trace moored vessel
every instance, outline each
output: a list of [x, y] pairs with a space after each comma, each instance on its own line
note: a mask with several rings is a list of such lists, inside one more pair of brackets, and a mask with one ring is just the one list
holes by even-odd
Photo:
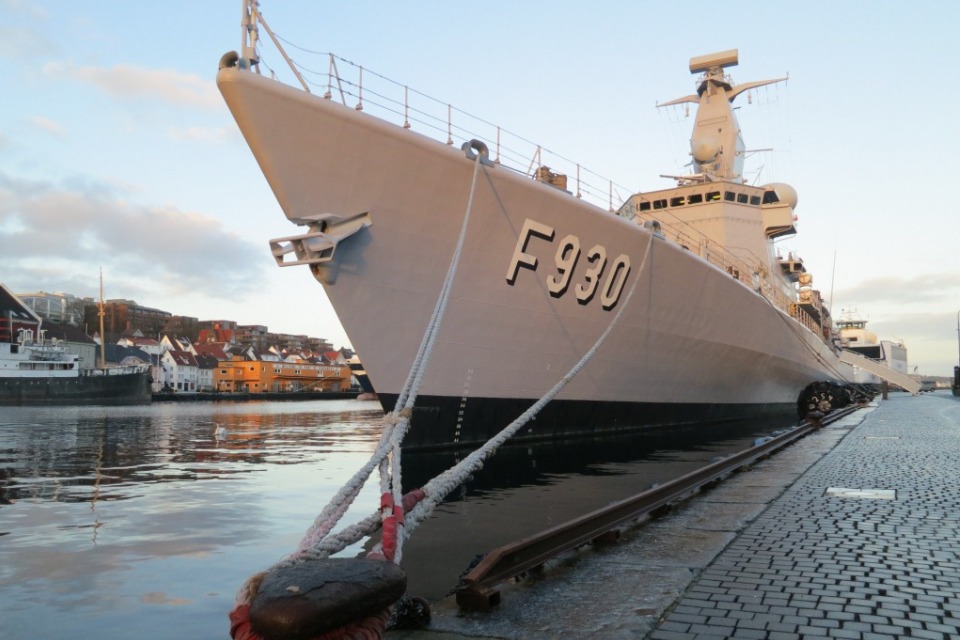
[[[837, 322], [842, 347], [880, 364], [889, 369], [905, 376], [908, 376], [908, 351], [906, 346], [901, 340], [881, 339], [874, 332], [867, 329], [868, 321], [861, 316], [856, 309], [844, 309]], [[854, 366], [854, 383], [876, 386], [881, 385], [881, 378], [868, 370]]]
[[434, 140], [405, 123], [392, 124], [364, 111], [257, 74], [257, 10], [248, 7], [243, 54], [225, 54], [217, 78], [219, 88], [288, 220], [307, 228], [302, 233], [270, 242], [278, 265], [308, 265], [330, 299], [385, 408], [392, 409], [417, 353], [452, 261], [460, 262], [405, 443], [407, 448], [474, 444], [488, 439], [541, 397], [604, 336], [605, 341], [565, 388], [517, 437], [544, 438], [792, 414], [811, 383], [844, 384], [852, 379], [852, 368], [841, 360], [830, 314], [801, 259], [777, 255], [774, 240], [795, 234], [796, 192], [786, 184], [750, 185], [743, 178], [744, 144], [731, 102], [745, 91], [783, 79], [734, 84], [724, 70], [739, 63], [736, 50], [691, 59], [689, 71], [699, 76], [697, 93], [664, 104], [698, 104], [691, 145], [693, 173], [676, 177], [676, 187], [633, 195], [604, 209], [580, 197], [580, 179], [536, 162], [525, 172], [500, 163], [499, 138], [457, 137], [450, 127], [446, 142]]
[[71, 405], [94, 404], [139, 404], [151, 402], [149, 369], [145, 366], [128, 366], [82, 370], [78, 354], [70, 352], [62, 342], [45, 339], [42, 319], [0, 283], [0, 405]]

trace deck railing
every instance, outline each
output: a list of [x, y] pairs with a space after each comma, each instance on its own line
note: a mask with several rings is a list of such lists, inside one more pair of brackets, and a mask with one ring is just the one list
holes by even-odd
[[[250, 19], [267, 31], [281, 59], [274, 65], [265, 57], [261, 39], [254, 38], [258, 61], [255, 70], [262, 73], [261, 66], [276, 79], [279, 67], [289, 67], [304, 90], [351, 107], [457, 147], [473, 138], [488, 145], [493, 162], [535, 179], [538, 169], [544, 167], [566, 176], [569, 193], [610, 212], [616, 211], [635, 190], [617, 184], [577, 162], [491, 122], [363, 66], [333, 53], [312, 51], [295, 45], [271, 31], [257, 11]], [[295, 52], [299, 60], [290, 56], [285, 48]]]
[[757, 257], [753, 263], [748, 262], [725, 247], [713, 241], [689, 224], [679, 219], [668, 221], [648, 214], [642, 215], [635, 211], [628, 203], [617, 213], [623, 217], [634, 220], [641, 224], [646, 221], [657, 221], [665, 237], [696, 254], [759, 293], [772, 304], [795, 319], [818, 336], [823, 336], [822, 327], [797, 302], [796, 297], [785, 291], [786, 284], [779, 278], [770, 273], [769, 268]]

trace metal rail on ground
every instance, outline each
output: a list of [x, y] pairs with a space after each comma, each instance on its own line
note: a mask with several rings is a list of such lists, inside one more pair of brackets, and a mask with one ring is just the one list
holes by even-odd
[[859, 404], [832, 412], [818, 422], [808, 421], [793, 429], [763, 443], [636, 495], [510, 544], [495, 549], [485, 556], [482, 561], [463, 578], [456, 594], [457, 605], [463, 610], [486, 611], [500, 603], [499, 585], [522, 573], [539, 567], [552, 558], [588, 543], [609, 537], [621, 526], [685, 498], [701, 488], [717, 482], [735, 471], [769, 455], [803, 437], [820, 427], [842, 418], [859, 409]]

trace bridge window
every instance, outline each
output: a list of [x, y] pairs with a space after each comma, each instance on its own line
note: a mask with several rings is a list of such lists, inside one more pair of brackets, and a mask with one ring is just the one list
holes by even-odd
[[750, 204], [753, 205], [758, 206], [761, 204], [761, 200], [760, 196], [755, 196], [755, 195], [750, 197]]
[[703, 194], [691, 194], [687, 199], [688, 204], [697, 204], [702, 203], [703, 199]]
[[719, 201], [721, 198], [719, 190], [714, 192], [708, 192], [706, 195], [706, 200], [709, 201]]
[[724, 200], [732, 202], [736, 200], [736, 195], [734, 192], [726, 191], [724, 193]]
[[748, 198], [747, 194], [739, 193], [737, 195], [737, 202], [745, 204], [748, 203]]
[[677, 207], [685, 205], [685, 199], [683, 196], [679, 196], [670, 199], [670, 207]]
[[665, 199], [661, 199], [659, 200], [655, 200], [653, 203], [653, 208], [656, 209], [665, 209], [667, 206], [667, 200]]
[[648, 201], [644, 201], [639, 203], [639, 210], [642, 211], [649, 211], [651, 208], [651, 203]]

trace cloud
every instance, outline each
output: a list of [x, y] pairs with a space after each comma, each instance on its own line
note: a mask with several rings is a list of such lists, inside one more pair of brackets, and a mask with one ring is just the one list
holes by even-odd
[[35, 30], [25, 27], [13, 27], [0, 24], [0, 58], [6, 58], [12, 60], [25, 60], [47, 55], [54, 55], [59, 51], [55, 45]]
[[27, 118], [27, 122], [37, 128], [53, 135], [59, 138], [65, 138], [66, 134], [64, 129], [58, 122], [42, 116], [31, 116]]
[[50, 14], [46, 9], [29, 0], [1, 0], [0, 7], [6, 13], [26, 15], [36, 19], [47, 19]]
[[[95, 274], [99, 266], [114, 273], [134, 292], [160, 292], [163, 296], [198, 295], [210, 298], [229, 299], [257, 285], [262, 275], [263, 248], [225, 229], [219, 221], [203, 214], [183, 211], [173, 207], [152, 207], [129, 202], [113, 187], [100, 183], [57, 184], [17, 179], [0, 172], [0, 272], [7, 278], [15, 277], [20, 282], [35, 282], [30, 288], [81, 293], [90, 290], [90, 274]], [[73, 288], [83, 281], [86, 286]]]
[[957, 311], [951, 312], [890, 314], [870, 323], [869, 328], [882, 337], [912, 335], [911, 342], [922, 340], [933, 342], [957, 342]]
[[194, 74], [188, 74], [168, 69], [152, 69], [126, 64], [118, 64], [111, 67], [82, 66], [69, 62], [51, 62], [44, 65], [42, 69], [44, 74], [56, 80], [74, 80], [97, 88], [112, 96], [125, 100], [158, 101], [177, 106], [207, 109], [219, 109], [223, 106], [216, 89], [209, 81]]
[[179, 142], [189, 142], [193, 141], [204, 142], [216, 142], [238, 137], [238, 135], [236, 127], [220, 127], [214, 128], [193, 126], [188, 128], [176, 127], [168, 127], [166, 131], [166, 136], [170, 139]]
[[850, 288], [838, 291], [835, 298], [862, 306], [890, 304], [896, 305], [913, 304], [926, 304], [942, 302], [951, 291], [960, 291], [960, 271], [945, 271], [944, 272], [923, 274], [910, 278], [885, 277], [866, 280]]

